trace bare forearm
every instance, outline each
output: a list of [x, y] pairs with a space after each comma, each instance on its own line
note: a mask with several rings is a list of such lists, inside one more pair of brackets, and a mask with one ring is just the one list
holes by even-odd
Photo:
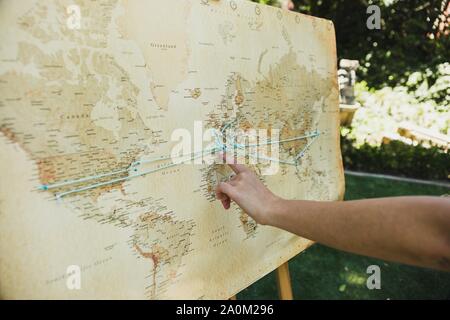
[[282, 200], [265, 187], [254, 173], [245, 166], [226, 160], [229, 165], [236, 174], [230, 181], [220, 183], [216, 189], [216, 197], [222, 202], [224, 209], [229, 209], [231, 201], [235, 202], [258, 223], [271, 225], [335, 248], [359, 254], [400, 262], [450, 271], [450, 199], [433, 197], [405, 197], [336, 202], [294, 201]]
[[354, 253], [376, 257], [383, 259], [450, 271], [450, 222], [449, 199], [430, 197], [401, 197], [399, 198], [389, 198], [339, 202], [293, 201], [279, 200], [274, 205], [269, 224], [329, 246]]

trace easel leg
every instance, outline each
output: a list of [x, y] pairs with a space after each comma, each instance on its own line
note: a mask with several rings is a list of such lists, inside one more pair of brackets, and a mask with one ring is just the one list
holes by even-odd
[[289, 271], [288, 262], [286, 262], [278, 268], [277, 269], [277, 280], [279, 296], [280, 300], [293, 300], [293, 296], [291, 284]]

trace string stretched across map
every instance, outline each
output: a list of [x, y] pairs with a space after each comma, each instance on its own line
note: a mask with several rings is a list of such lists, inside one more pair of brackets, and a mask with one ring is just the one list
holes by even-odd
[[[254, 129], [280, 133], [278, 138], [249, 145], [256, 151], [269, 145], [277, 147], [278, 158], [247, 153], [245, 157], [257, 159], [250, 165], [276, 194], [289, 199], [339, 200], [343, 193], [343, 174], [339, 148], [339, 117], [334, 28], [331, 22], [242, 0], [168, 0], [162, 1], [80, 0], [40, 1], [0, 1], [0, 298], [130, 298], [145, 299], [184, 298], [193, 299], [230, 297], [308, 247], [312, 242], [275, 228], [258, 225], [236, 205], [227, 213], [214, 198], [215, 184], [230, 175], [225, 165], [210, 163], [175, 163], [171, 153], [176, 143], [172, 135], [181, 128], [195, 136], [199, 122], [202, 130], [211, 130], [216, 136], [211, 148], [190, 150], [188, 158], [197, 160], [228, 148], [220, 138], [228, 129], [244, 133]], [[264, 175], [264, 169], [276, 161], [277, 169], [274, 174]], [[250, 146], [234, 142], [238, 156]], [[79, 276], [75, 288], [72, 282], [75, 275]]]

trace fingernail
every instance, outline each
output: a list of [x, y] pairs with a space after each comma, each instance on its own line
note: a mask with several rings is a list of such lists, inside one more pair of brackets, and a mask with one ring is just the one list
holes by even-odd
[[224, 163], [225, 156], [223, 152], [219, 152], [217, 155], [217, 159], [220, 160], [220, 163]]

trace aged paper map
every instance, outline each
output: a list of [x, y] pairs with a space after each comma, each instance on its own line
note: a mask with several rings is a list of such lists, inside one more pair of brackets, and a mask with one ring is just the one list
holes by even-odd
[[[229, 175], [225, 165], [205, 161], [176, 164], [169, 156], [179, 141], [173, 139], [174, 132], [198, 133], [207, 130], [221, 134], [225, 128], [244, 131], [253, 128], [279, 132], [279, 162], [268, 159], [251, 164], [264, 183], [280, 196], [291, 199], [337, 200], [343, 193], [343, 175], [339, 146], [338, 94], [334, 29], [332, 22], [241, 0], [130, 0], [4, 1], [0, 5], [0, 298], [12, 298], [213, 299], [231, 297], [309, 246], [309, 241], [272, 227], [259, 225], [235, 205], [227, 212], [214, 197], [215, 184]], [[277, 162], [275, 174], [261, 174], [270, 162]], [[79, 287], [71, 287], [69, 279], [79, 271]], [[191, 159], [204, 147], [191, 143]]]

